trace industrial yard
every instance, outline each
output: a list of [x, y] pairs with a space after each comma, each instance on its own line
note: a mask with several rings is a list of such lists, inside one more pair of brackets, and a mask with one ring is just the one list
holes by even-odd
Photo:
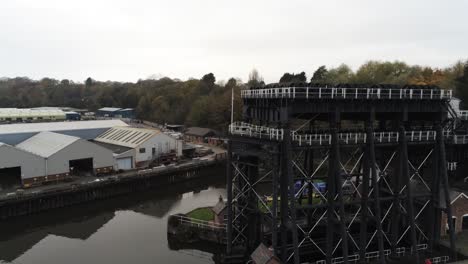
[[[182, 162], [187, 165], [192, 157], [184, 157], [183, 152], [184, 147], [187, 143], [160, 130], [152, 127], [143, 128], [139, 127], [134, 127], [120, 120], [109, 120], [77, 121], [9, 124], [1, 125], [0, 134], [0, 155], [3, 159], [0, 159], [0, 184], [3, 193], [18, 189], [27, 189], [44, 185], [56, 185], [61, 182], [87, 182], [100, 179], [94, 176], [101, 176], [123, 174], [127, 171], [134, 174], [140, 170], [168, 165]], [[219, 150], [215, 153], [223, 152]], [[209, 154], [206, 159], [210, 158]]]

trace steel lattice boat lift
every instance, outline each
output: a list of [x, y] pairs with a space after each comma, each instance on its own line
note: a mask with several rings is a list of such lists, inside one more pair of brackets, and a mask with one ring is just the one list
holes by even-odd
[[[274, 84], [240, 91], [243, 102], [243, 121], [230, 124], [229, 130], [227, 178], [228, 199], [227, 256], [247, 256], [261, 243], [267, 245], [285, 263], [356, 263], [374, 260], [383, 263], [408, 258], [422, 264], [426, 258], [440, 258], [439, 243], [441, 236], [440, 226], [442, 211], [450, 220], [452, 216], [450, 204], [447, 168], [447, 146], [467, 144], [466, 135], [454, 135], [453, 116], [449, 103], [453, 93], [433, 86], [357, 85], [344, 84], [333, 86], [306, 83]], [[453, 253], [455, 248], [454, 224], [449, 220], [450, 247]], [[457, 258], [454, 253], [444, 258]]]

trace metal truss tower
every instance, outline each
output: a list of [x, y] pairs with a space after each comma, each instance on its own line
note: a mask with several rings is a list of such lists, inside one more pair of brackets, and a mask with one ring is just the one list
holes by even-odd
[[[450, 203], [447, 168], [446, 145], [463, 144], [452, 132], [447, 122], [451, 92], [432, 87], [411, 86], [403, 87], [388, 87], [382, 86], [364, 87], [345, 85], [330, 88], [311, 84], [292, 84], [285, 86], [273, 85], [241, 91], [244, 105], [243, 122], [232, 123], [229, 128], [230, 136], [228, 145], [227, 188], [228, 195], [227, 254], [247, 257], [260, 243], [264, 243], [285, 263], [360, 263], [372, 260], [388, 263], [406, 258], [422, 264], [425, 258], [435, 258], [440, 255], [439, 241], [441, 237], [441, 216], [444, 212], [450, 220], [452, 216]], [[455, 241], [453, 221], [448, 221], [450, 246], [454, 251]]]

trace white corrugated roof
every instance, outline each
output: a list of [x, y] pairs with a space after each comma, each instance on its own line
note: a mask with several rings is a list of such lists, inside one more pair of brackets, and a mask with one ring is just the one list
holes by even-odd
[[81, 138], [61, 134], [50, 132], [41, 132], [17, 145], [16, 148], [44, 157], [49, 157], [69, 145], [80, 139]]
[[93, 140], [100, 142], [106, 143], [133, 148], [134, 148], [141, 144], [155, 135], [162, 133], [158, 130], [154, 129], [149, 129], [129, 127], [113, 127], [100, 135]]
[[109, 107], [106, 107], [98, 109], [100, 111], [117, 111], [122, 109], [120, 108]]
[[47, 117], [52, 116], [57, 117], [57, 116], [61, 117], [65, 117], [65, 113], [62, 110], [58, 109], [38, 109], [18, 108], [0, 108], [0, 117], [4, 118], [15, 117]]
[[8, 124], [0, 125], [0, 134], [30, 133], [35, 132], [52, 131], [57, 132], [57, 131], [80, 130], [87, 129], [108, 128], [116, 126], [128, 126], [126, 123], [120, 120], [92, 120], [90, 121], [80, 121], [58, 122], [34, 123]]

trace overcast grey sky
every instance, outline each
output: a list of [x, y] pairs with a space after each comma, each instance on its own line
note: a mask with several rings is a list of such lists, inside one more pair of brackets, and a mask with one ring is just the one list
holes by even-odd
[[306, 71], [309, 78], [317, 67], [324, 64], [330, 67], [345, 63], [355, 68], [369, 59], [386, 60], [402, 60], [408, 63], [440, 67], [448, 66], [458, 60], [468, 58], [468, 1], [460, 0], [443, 1], [429, 0], [341, 0], [325, 1], [303, 0], [166, 0], [17, 0], [0, 2], [0, 77], [27, 76], [36, 79], [44, 77], [65, 78], [81, 81], [90, 76], [98, 80], [134, 81], [155, 74], [184, 79], [192, 77], [198, 78], [209, 72], [213, 72], [218, 80], [238, 77], [245, 81], [251, 69], [256, 67], [267, 82], [276, 81], [285, 71], [294, 72]]

